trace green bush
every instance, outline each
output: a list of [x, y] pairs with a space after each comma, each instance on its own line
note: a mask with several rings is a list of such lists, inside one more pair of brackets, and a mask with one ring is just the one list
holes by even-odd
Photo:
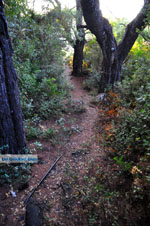
[[94, 88], [98, 90], [99, 86], [100, 78], [100, 74], [98, 74], [93, 72], [89, 74], [87, 79], [83, 82], [83, 88], [89, 90], [93, 90]]
[[97, 74], [100, 73], [101, 67], [100, 67], [102, 59], [102, 55], [101, 50], [96, 40], [96, 38], [94, 38], [93, 36], [89, 38], [89, 39], [86, 43], [84, 49], [84, 54], [83, 69], [84, 73], [89, 74], [93, 72]]
[[[136, 154], [134, 153], [138, 152], [138, 154], [144, 154], [145, 152], [150, 150], [149, 141], [150, 135], [149, 137], [150, 131], [150, 102], [149, 104], [150, 97], [149, 93], [150, 89], [148, 84], [146, 93], [141, 94], [140, 91], [135, 95], [134, 93], [134, 100], [130, 99], [130, 102], [129, 102], [125, 105], [130, 107], [131, 108], [127, 111], [123, 111], [115, 123], [114, 133], [111, 137], [111, 145], [116, 151], [117, 149], [117, 153], [123, 154], [129, 145], [130, 149], [131, 155]], [[125, 95], [125, 98], [124, 103], [127, 98]]]
[[28, 179], [29, 180], [31, 172], [30, 171], [30, 165], [28, 164], [18, 164], [20, 165], [15, 164], [14, 166], [14, 164], [6, 165], [4, 164], [0, 166], [0, 185], [7, 184], [5, 183], [10, 184], [23, 184], [27, 183]]
[[56, 130], [52, 128], [49, 128], [44, 132], [43, 137], [43, 138], [48, 139], [54, 138], [57, 134], [57, 131]]
[[[63, 75], [64, 69], [65, 48], [69, 39], [68, 35], [65, 31], [65, 29], [72, 30], [72, 18], [73, 18], [67, 9], [61, 11], [58, 7], [51, 9], [46, 15], [37, 15], [31, 10], [29, 10], [25, 4], [18, 1], [15, 3], [18, 8], [16, 8], [18, 13], [16, 17], [14, 14], [14, 3], [11, 1], [7, 1], [6, 10], [6, 14], [8, 19], [9, 31], [14, 51], [14, 55], [13, 58], [15, 67], [17, 71], [22, 107], [25, 119], [34, 118], [35, 115], [39, 115], [42, 119], [46, 119], [60, 113], [62, 106], [60, 102], [67, 95], [68, 85], [64, 80], [65, 79]], [[70, 18], [69, 22], [64, 25], [63, 17], [66, 22], [68, 17]], [[7, 4], [12, 9], [8, 10]], [[24, 4], [24, 11], [22, 9]]]
[[30, 126], [27, 130], [26, 132], [26, 136], [28, 140], [32, 140], [37, 138], [41, 138], [40, 137], [43, 133], [41, 129], [39, 128]]

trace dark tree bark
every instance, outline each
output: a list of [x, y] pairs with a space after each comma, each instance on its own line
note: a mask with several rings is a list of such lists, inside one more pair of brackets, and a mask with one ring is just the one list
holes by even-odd
[[99, 0], [81, 0], [81, 5], [85, 21], [90, 31], [95, 35], [100, 46], [102, 50], [103, 55], [102, 72], [99, 92], [103, 92], [104, 90], [109, 84], [113, 86], [115, 82], [120, 81], [120, 77], [121, 69], [123, 63], [138, 36], [138, 30], [143, 30], [147, 24], [146, 21], [147, 16], [150, 11], [150, 0], [144, 0], [144, 6], [136, 17], [132, 22], [128, 24], [124, 35], [121, 41], [118, 45], [113, 34], [111, 25], [108, 20], [103, 17], [100, 9], [100, 5]]
[[3, 9], [4, 8], [2, 0], [0, 0], [0, 153], [7, 154], [18, 154], [23, 153], [24, 149], [26, 145], [25, 142], [25, 138], [23, 129], [22, 110], [21, 112], [19, 93], [18, 89], [16, 72], [15, 71], [12, 60], [12, 49], [10, 39], [8, 33], [7, 24]]
[[76, 0], [77, 16], [77, 30], [78, 34], [76, 38], [76, 41], [74, 47], [73, 65], [73, 70], [72, 74], [76, 76], [78, 76], [82, 74], [83, 55], [83, 51], [85, 42], [85, 35], [84, 28], [80, 25], [82, 25], [82, 20], [83, 16], [81, 7], [80, 0]]

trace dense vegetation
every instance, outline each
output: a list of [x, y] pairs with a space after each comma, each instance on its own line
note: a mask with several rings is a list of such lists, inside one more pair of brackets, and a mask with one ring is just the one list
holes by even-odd
[[62, 101], [68, 93], [68, 86], [64, 77], [65, 60], [67, 49], [67, 44], [72, 41], [72, 31], [71, 33], [73, 17], [70, 11], [66, 9], [61, 11], [59, 7], [53, 8], [46, 14], [42, 15], [39, 15], [28, 9], [26, 5], [21, 2], [11, 4], [10, 2], [11, 7], [6, 8], [6, 14], [8, 21], [9, 29], [14, 51], [14, 65], [17, 71], [23, 112], [25, 121], [25, 127], [31, 126], [29, 128], [34, 134], [34, 126], [39, 125], [39, 120], [43, 119], [45, 120], [56, 116], [62, 112], [64, 108]]
[[[68, 94], [69, 86], [66, 80], [64, 71], [67, 58], [68, 47], [68, 43], [71, 45], [73, 41], [73, 14], [74, 13], [67, 9], [60, 10], [59, 6], [53, 7], [45, 14], [39, 15], [28, 8], [26, 1], [9, 1], [5, 1], [5, 13], [7, 18], [9, 34], [10, 36], [14, 53], [13, 58], [14, 66], [17, 73], [21, 99], [21, 103], [24, 119], [24, 126], [27, 139], [29, 140], [41, 137], [45, 138], [49, 133], [49, 137], [55, 133], [53, 129], [43, 132], [43, 130], [39, 127], [41, 120], [45, 120], [58, 117], [65, 111], [65, 107], [62, 101], [67, 98], [68, 102], [70, 102], [69, 92]], [[8, 169], [2, 166], [0, 170], [1, 178], [1, 185], [5, 182], [10, 182], [14, 179], [14, 175], [21, 176], [22, 166], [13, 169], [13, 166]]]
[[[149, 220], [149, 214], [150, 208], [149, 204], [150, 198], [149, 192], [150, 188], [150, 170], [149, 165], [150, 157], [150, 123], [150, 116], [149, 112], [150, 106], [149, 102], [150, 98], [150, 75], [149, 71], [150, 63], [150, 56], [149, 29], [147, 28], [139, 37], [132, 49], [126, 61], [123, 66], [122, 73], [122, 79], [121, 83], [117, 83], [114, 88], [108, 87], [104, 96], [99, 102], [100, 114], [100, 118], [98, 123], [98, 127], [100, 144], [102, 143], [108, 158], [109, 165], [104, 174], [103, 164], [92, 162], [86, 175], [83, 181], [87, 188], [80, 186], [76, 192], [84, 192], [85, 195], [78, 197], [82, 204], [84, 213], [88, 218], [89, 225], [146, 225]], [[86, 55], [87, 69], [89, 77], [84, 84], [84, 88], [91, 89], [97, 82], [97, 76], [101, 73], [99, 68], [93, 75], [93, 70], [90, 63], [90, 55]], [[119, 41], [124, 29], [124, 21], [119, 20], [112, 22], [117, 41]], [[91, 42], [94, 46], [96, 41], [90, 40], [87, 49], [93, 53], [94, 49], [90, 50]], [[92, 54], [95, 57], [91, 59], [96, 64], [98, 55]], [[120, 29], [119, 24], [122, 25]]]

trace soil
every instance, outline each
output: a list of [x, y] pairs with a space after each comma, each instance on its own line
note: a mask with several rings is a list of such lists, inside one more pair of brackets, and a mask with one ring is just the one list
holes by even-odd
[[[67, 175], [74, 170], [74, 172], [79, 179], [83, 177], [87, 170], [88, 165], [91, 160], [98, 162], [103, 162], [104, 152], [100, 147], [96, 138], [96, 122], [100, 113], [96, 105], [91, 105], [91, 98], [92, 98], [88, 92], [81, 87], [84, 80], [84, 77], [74, 77], [70, 75], [70, 69], [68, 68], [66, 72], [68, 76], [69, 82], [75, 87], [69, 92], [72, 98], [72, 102], [76, 109], [81, 109], [81, 111], [72, 112], [63, 114], [60, 119], [47, 121], [42, 123], [41, 126], [44, 129], [52, 127], [59, 131], [60, 131], [60, 127], [57, 123], [63, 120], [63, 128], [72, 133], [69, 134], [58, 136], [57, 143], [52, 143], [46, 140], [39, 140], [42, 144], [42, 150], [38, 150], [33, 154], [37, 153], [40, 160], [38, 164], [34, 164], [31, 169], [32, 173], [31, 178], [29, 181], [29, 186], [21, 189], [17, 189], [17, 186], [12, 188], [16, 195], [14, 198], [10, 193], [11, 188], [8, 184], [0, 188], [0, 226], [21, 226], [25, 225], [26, 207], [24, 206], [24, 202], [30, 192], [37, 184], [58, 157], [62, 155], [62, 157], [59, 161], [54, 169], [43, 182], [39, 187], [30, 200], [35, 200], [44, 216], [44, 221], [42, 225], [80, 225], [77, 223], [71, 224], [71, 215], [70, 210], [72, 203], [76, 205], [77, 208], [78, 203], [75, 204], [75, 200], [71, 196], [71, 191], [73, 188], [69, 187], [66, 181]], [[87, 226], [86, 219], [83, 219], [81, 225]], [[64, 210], [66, 215], [66, 219], [65, 221]], [[33, 145], [33, 141], [28, 144]]]

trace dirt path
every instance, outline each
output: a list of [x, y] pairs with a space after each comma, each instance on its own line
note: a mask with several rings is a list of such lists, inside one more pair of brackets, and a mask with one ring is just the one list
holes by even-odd
[[[38, 182], [52, 164], [57, 157], [63, 154], [62, 159], [58, 163], [56, 167], [35, 193], [33, 198], [38, 202], [43, 209], [47, 225], [68, 225], [66, 223], [62, 222], [61, 217], [63, 215], [62, 198], [63, 191], [65, 193], [63, 184], [66, 176], [70, 169], [74, 169], [77, 174], [78, 178], [82, 177], [85, 173], [88, 166], [89, 161], [92, 159], [96, 159], [101, 158], [102, 153], [96, 141], [95, 134], [95, 123], [97, 119], [98, 115], [98, 110], [96, 106], [92, 106], [90, 102], [92, 97], [82, 88], [83, 77], [75, 77], [69, 76], [70, 83], [74, 86], [70, 93], [74, 104], [79, 107], [84, 106], [85, 112], [82, 113], [68, 114], [65, 119], [65, 126], [67, 126], [72, 119], [72, 126], [76, 128], [76, 132], [73, 132], [69, 139], [63, 146], [59, 144], [52, 148], [50, 145], [43, 143], [44, 151], [38, 153], [41, 159], [42, 159], [41, 164], [37, 164], [32, 167], [32, 177], [29, 184], [29, 188], [17, 193], [17, 197], [14, 198], [6, 194], [5, 190], [1, 194], [0, 199], [1, 205], [0, 210], [1, 212], [0, 217], [0, 225], [22, 226], [25, 225], [24, 218], [25, 214], [25, 210], [23, 202], [29, 193], [32, 189]], [[49, 122], [46, 122], [45, 126], [49, 127]], [[70, 73], [69, 69], [67, 69], [67, 73]], [[68, 193], [63, 195], [68, 196]], [[83, 226], [87, 226], [86, 224]]]
[[[71, 137], [69, 144], [67, 145], [71, 150], [72, 151], [73, 149], [76, 150], [83, 147], [82, 146], [83, 143], [88, 145], [89, 144], [91, 139], [94, 138], [95, 133], [94, 130], [94, 125], [98, 116], [98, 111], [97, 107], [90, 104], [91, 98], [91, 97], [82, 87], [82, 82], [85, 80], [81, 77], [72, 77], [71, 81], [74, 86], [74, 88], [71, 92], [71, 96], [73, 101], [77, 101], [77, 103], [83, 103], [85, 108], [85, 113], [82, 113], [80, 121], [80, 125], [79, 125], [82, 131], [82, 132], [76, 135]], [[95, 143], [92, 144], [95, 145]]]

